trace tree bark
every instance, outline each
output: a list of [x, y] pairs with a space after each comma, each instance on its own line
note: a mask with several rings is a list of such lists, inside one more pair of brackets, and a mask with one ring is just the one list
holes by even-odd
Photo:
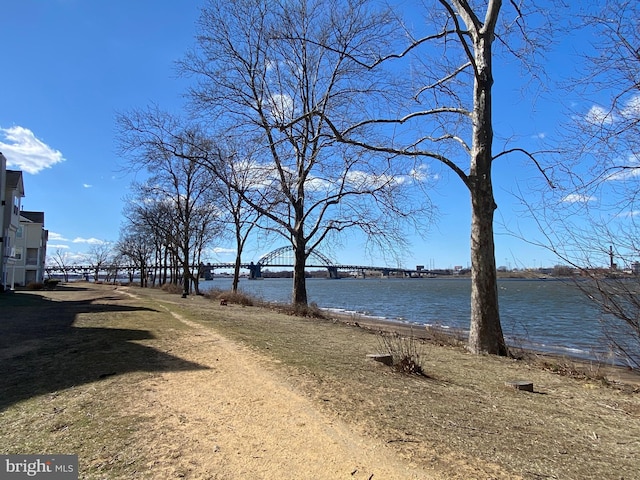
[[473, 139], [469, 180], [472, 209], [471, 242], [472, 285], [471, 298], [471, 320], [468, 347], [470, 351], [477, 354], [484, 353], [499, 355], [508, 355], [501, 327], [498, 302], [497, 275], [496, 269], [493, 224], [496, 206], [493, 194], [491, 173], [492, 163], [492, 143], [493, 139], [491, 94], [493, 83], [491, 59], [492, 51], [493, 31], [479, 30], [474, 40], [475, 60], [475, 69], [473, 123]]
[[294, 248], [295, 259], [294, 266], [293, 291], [292, 300], [293, 305], [299, 305], [306, 306], [308, 301], [307, 299], [306, 278], [305, 274], [306, 258], [305, 246], [304, 242], [297, 242]]
[[236, 231], [236, 254], [234, 266], [234, 270], [232, 286], [232, 290], [234, 293], [238, 291], [239, 279], [241, 267], [241, 253], [243, 248], [243, 244], [242, 239], [238, 231]]
[[188, 248], [189, 247], [185, 248], [185, 253], [183, 253], [185, 259], [183, 262], [183, 290], [182, 297], [185, 298], [190, 294], [191, 272], [190, 271], [188, 252]]

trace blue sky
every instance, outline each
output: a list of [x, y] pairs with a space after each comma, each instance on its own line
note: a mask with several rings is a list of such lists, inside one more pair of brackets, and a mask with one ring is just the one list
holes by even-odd
[[[181, 108], [185, 82], [177, 77], [174, 64], [194, 43], [195, 25], [201, 5], [201, 1], [123, 0], [98, 1], [80, 0], [23, 0], [3, 3], [3, 73], [0, 78], [0, 149], [8, 159], [10, 169], [23, 169], [26, 195], [22, 202], [24, 210], [45, 211], [46, 228], [50, 231], [49, 255], [60, 249], [72, 255], [85, 252], [93, 243], [118, 240], [124, 198], [133, 177], [122, 169], [127, 162], [116, 155], [115, 114], [135, 108], [142, 108], [152, 102], [170, 110]], [[438, 222], [428, 227], [427, 239], [415, 237], [403, 263], [406, 268], [419, 264], [441, 268], [469, 265], [469, 197], [460, 181], [452, 175], [445, 175], [431, 197], [439, 209]], [[558, 262], [552, 254], [505, 233], [501, 222], [531, 238], [538, 237], [533, 223], [524, 218], [511, 192], [525, 186], [539, 174], [521, 158], [499, 160], [495, 166], [495, 192], [499, 209], [496, 216], [496, 256], [498, 265], [514, 267], [551, 266]], [[536, 145], [538, 139], [549, 134], [562, 118], [561, 106], [556, 102], [538, 98], [535, 105], [520, 91], [524, 80], [515, 66], [498, 66], [494, 96], [497, 134], [507, 137], [517, 136], [524, 147]], [[380, 260], [364, 257], [361, 246], [354, 244], [339, 250], [332, 250], [332, 255], [340, 263], [374, 263]], [[550, 77], [565, 68], [573, 42], [569, 41], [549, 59], [547, 73]], [[244, 261], [257, 260], [267, 246], [248, 247]], [[224, 249], [230, 245], [218, 245], [220, 250], [214, 260], [231, 261], [232, 254]]]

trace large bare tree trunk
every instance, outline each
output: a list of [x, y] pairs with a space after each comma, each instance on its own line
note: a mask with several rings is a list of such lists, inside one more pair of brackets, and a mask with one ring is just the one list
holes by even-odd
[[241, 265], [241, 259], [240, 255], [237, 255], [235, 261], [234, 266], [234, 270], [232, 286], [232, 290], [233, 292], [237, 292], [238, 290]]
[[183, 254], [185, 259], [183, 262], [183, 290], [182, 297], [185, 298], [190, 294], [191, 275], [188, 256], [188, 249], [186, 254]]
[[502, 332], [499, 311], [496, 268], [495, 261], [493, 226], [493, 221], [495, 205], [491, 193], [491, 179], [478, 181], [479, 185], [473, 187], [478, 190], [472, 192], [471, 258], [472, 266], [471, 307], [471, 316], [469, 340], [468, 345], [470, 351], [474, 353], [487, 353], [499, 355], [506, 355], [507, 351]]
[[474, 41], [476, 75], [474, 85], [473, 138], [469, 181], [472, 209], [471, 244], [472, 279], [470, 332], [468, 347], [474, 353], [483, 353], [506, 355], [507, 351], [502, 332], [499, 313], [493, 225], [494, 213], [496, 206], [493, 194], [491, 173], [492, 161], [492, 144], [493, 140], [491, 92], [493, 84], [492, 67], [492, 50], [493, 32], [480, 30]]
[[234, 266], [234, 270], [232, 286], [232, 290], [234, 293], [238, 291], [240, 271], [241, 269], [241, 254], [244, 245], [240, 234], [236, 228], [236, 254]]
[[[299, 240], [296, 244], [294, 250], [295, 260], [294, 264], [293, 285], [293, 290], [292, 301], [293, 305], [307, 305], [307, 295], [305, 271], [306, 259], [305, 244], [303, 240]], [[302, 233], [298, 236], [303, 238]]]

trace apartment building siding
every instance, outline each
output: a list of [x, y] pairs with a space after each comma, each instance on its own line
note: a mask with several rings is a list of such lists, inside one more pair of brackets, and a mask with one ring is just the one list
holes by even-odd
[[5, 248], [4, 244], [5, 238], [4, 238], [7, 233], [5, 228], [4, 217], [6, 189], [6, 167], [7, 161], [5, 156], [0, 151], [0, 291], [4, 290], [5, 266], [5, 255], [4, 257]]
[[16, 252], [15, 247], [16, 235], [20, 225], [20, 214], [21, 200], [24, 196], [24, 188], [22, 171], [6, 170], [6, 160], [3, 155], [2, 165], [0, 167], [4, 173], [4, 192], [2, 208], [3, 213], [2, 219], [2, 257], [0, 260], [0, 289], [12, 288], [15, 280]]
[[44, 227], [44, 212], [20, 211], [20, 226], [16, 233], [15, 250], [15, 274], [13, 279], [16, 285], [21, 286], [26, 286], [32, 283], [43, 283], [45, 271], [46, 248], [48, 237], [48, 232]]
[[25, 193], [22, 171], [7, 170], [7, 159], [0, 151], [0, 292], [7, 290], [12, 290], [17, 286], [26, 286], [30, 283], [39, 283], [44, 281], [46, 254], [46, 249], [48, 238], [48, 232], [44, 227], [44, 212], [22, 211], [21, 203]]

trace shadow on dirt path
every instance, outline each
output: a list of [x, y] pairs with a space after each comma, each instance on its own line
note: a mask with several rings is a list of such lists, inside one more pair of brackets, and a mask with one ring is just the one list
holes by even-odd
[[[115, 324], [122, 316], [142, 313], [160, 318], [167, 313], [135, 304], [137, 301], [112, 290], [76, 287], [60, 287], [54, 292], [30, 292], [8, 293], [0, 295], [0, 365], [3, 373], [0, 377], [0, 411], [16, 403], [34, 396], [57, 391], [73, 386], [97, 381], [115, 375], [137, 371], [149, 372], [198, 370], [206, 367], [136, 342], [152, 340], [156, 337], [150, 329], [136, 329], [110, 328], [109, 323]], [[83, 326], [79, 327], [74, 324], [83, 313]]]

